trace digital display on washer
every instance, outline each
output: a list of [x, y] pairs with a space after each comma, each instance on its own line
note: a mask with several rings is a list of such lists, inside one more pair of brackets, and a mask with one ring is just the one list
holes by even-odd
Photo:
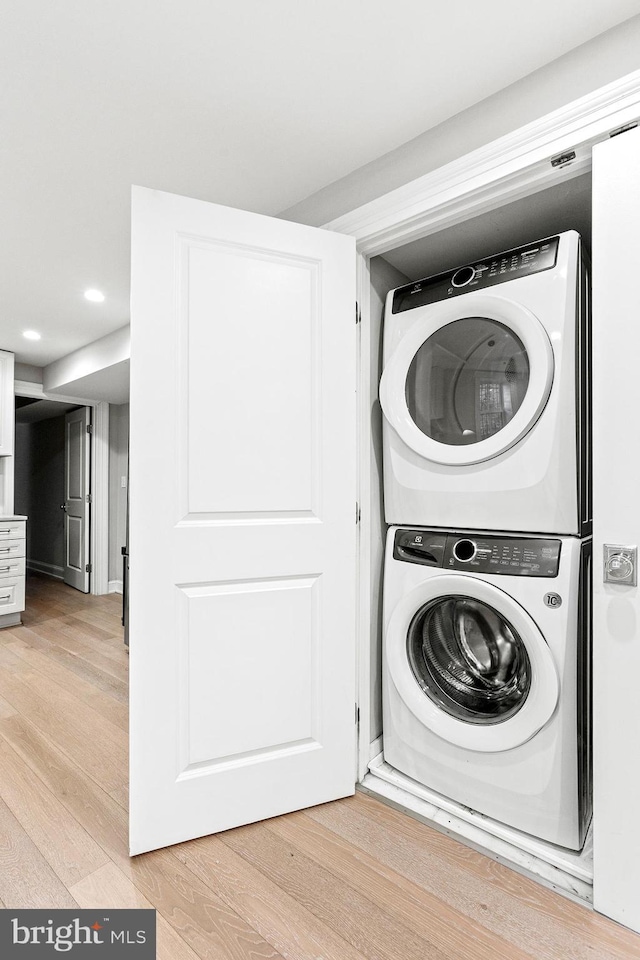
[[508, 281], [520, 276], [529, 275], [551, 269], [555, 266], [560, 238], [556, 236], [506, 251], [444, 273], [405, 285], [394, 292], [392, 310], [394, 314]]
[[393, 554], [395, 559], [453, 570], [498, 575], [543, 577], [552, 578], [557, 576], [562, 545], [559, 539], [529, 538], [477, 534], [473, 532], [446, 533], [416, 529], [396, 531]]

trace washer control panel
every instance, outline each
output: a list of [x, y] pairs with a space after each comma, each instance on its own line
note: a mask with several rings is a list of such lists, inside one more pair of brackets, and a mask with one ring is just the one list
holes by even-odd
[[451, 271], [405, 285], [394, 291], [392, 309], [394, 314], [470, 292], [475, 291], [517, 278], [551, 269], [555, 266], [560, 238], [556, 236], [503, 252], [474, 263], [461, 266]]
[[393, 555], [395, 559], [452, 570], [499, 575], [544, 577], [557, 577], [562, 543], [559, 539], [525, 538], [467, 533], [446, 533], [421, 529], [401, 529], [395, 534]]

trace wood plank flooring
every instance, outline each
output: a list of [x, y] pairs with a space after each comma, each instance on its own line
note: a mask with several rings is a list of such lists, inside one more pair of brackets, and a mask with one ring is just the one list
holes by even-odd
[[122, 642], [119, 597], [87, 597], [46, 577], [30, 576], [24, 626], [0, 631], [0, 904], [9, 907], [155, 907], [158, 912], [158, 957], [163, 960], [478, 960], [626, 960], [640, 957], [640, 937], [371, 798], [362, 795], [133, 858], [127, 853], [127, 654]]

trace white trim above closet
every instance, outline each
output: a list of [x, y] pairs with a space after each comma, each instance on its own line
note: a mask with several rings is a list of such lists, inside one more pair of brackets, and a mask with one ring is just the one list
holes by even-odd
[[[325, 224], [323, 228], [356, 236], [360, 252], [369, 256], [379, 255], [397, 246], [427, 235], [591, 170], [591, 146], [640, 119], [640, 71], [636, 71], [436, 170]], [[575, 159], [553, 167], [552, 160], [562, 157], [575, 151]]]

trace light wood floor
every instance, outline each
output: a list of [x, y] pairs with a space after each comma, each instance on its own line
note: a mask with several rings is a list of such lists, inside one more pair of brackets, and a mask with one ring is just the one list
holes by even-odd
[[156, 907], [158, 911], [158, 957], [162, 960], [255, 960], [280, 957], [299, 960], [593, 960], [640, 957], [640, 937], [397, 812], [362, 795], [131, 859], [127, 856], [127, 656], [122, 643], [119, 597], [90, 598], [44, 577], [32, 577], [23, 627], [0, 631], [0, 907]]

